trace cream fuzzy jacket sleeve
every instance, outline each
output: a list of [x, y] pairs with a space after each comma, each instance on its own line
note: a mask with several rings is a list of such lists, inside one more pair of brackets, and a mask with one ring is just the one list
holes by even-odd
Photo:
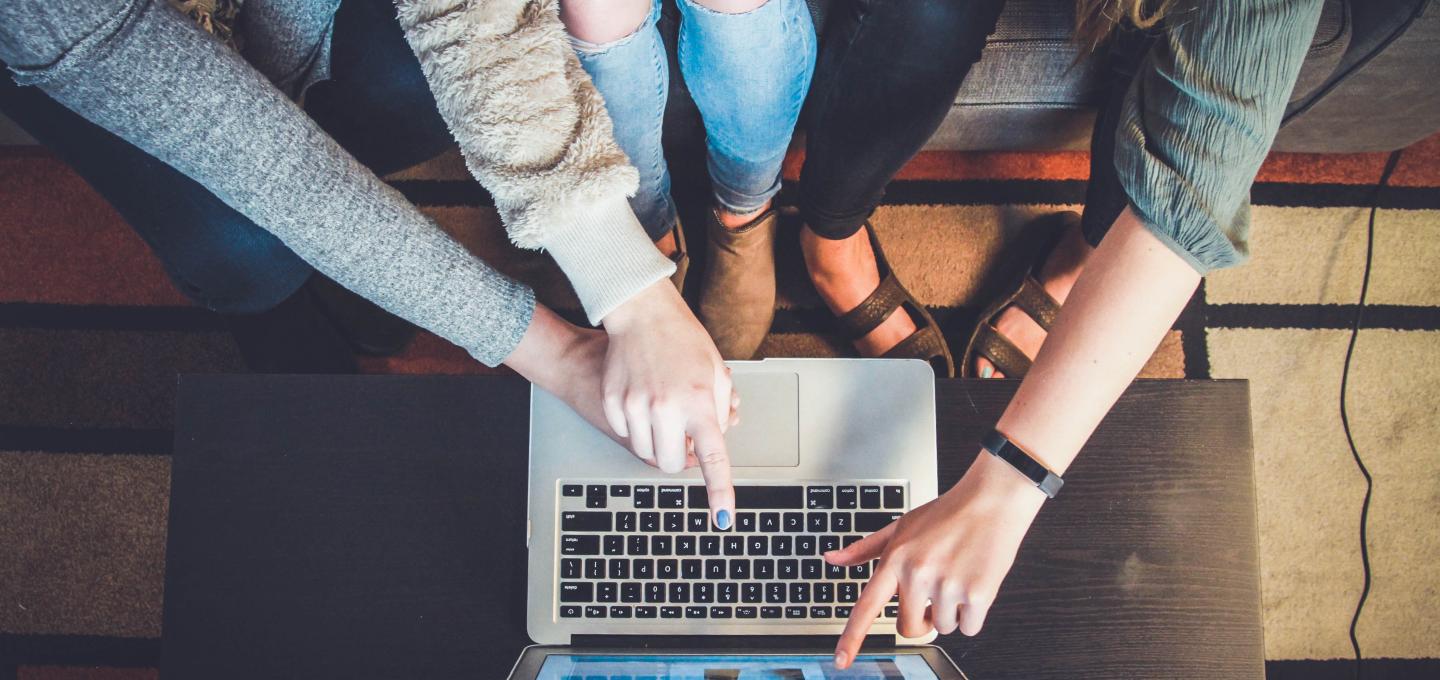
[[638, 174], [613, 139], [612, 124], [601, 97], [576, 59], [559, 18], [557, 0], [398, 0], [399, 20], [472, 174], [492, 195], [510, 236], [518, 246], [548, 251], [567, 275], [593, 324], [641, 289], [670, 275], [675, 265], [657, 252], [626, 201], [638, 187]]

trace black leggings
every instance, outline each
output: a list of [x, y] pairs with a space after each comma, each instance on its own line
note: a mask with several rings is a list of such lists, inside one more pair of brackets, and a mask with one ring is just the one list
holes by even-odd
[[[854, 234], [880, 204], [885, 188], [902, 166], [918, 153], [949, 113], [965, 75], [979, 58], [1004, 4], [1004, 0], [849, 0], [834, 3], [821, 44], [804, 126], [806, 133], [806, 161], [801, 175], [799, 205], [802, 219], [819, 236], [840, 240]], [[1146, 35], [1130, 31], [1121, 33], [1107, 51], [1110, 64], [1108, 91], [1092, 135], [1091, 180], [1087, 189], [1085, 235], [1094, 246], [1129, 202], [1114, 172], [1113, 150], [1120, 105], [1140, 60], [1151, 44]]]

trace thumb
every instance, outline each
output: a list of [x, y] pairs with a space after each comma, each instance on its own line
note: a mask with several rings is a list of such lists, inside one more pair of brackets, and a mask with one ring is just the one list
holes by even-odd
[[850, 566], [860, 564], [880, 557], [883, 553], [895, 531], [895, 522], [847, 547], [825, 553], [824, 558], [828, 563], [838, 566]]

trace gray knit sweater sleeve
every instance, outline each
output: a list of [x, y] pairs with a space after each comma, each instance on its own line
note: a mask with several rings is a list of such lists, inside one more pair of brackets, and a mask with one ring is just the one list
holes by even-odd
[[1241, 263], [1248, 257], [1249, 189], [1277, 133], [1283, 113], [1318, 22], [1323, 0], [1191, 0], [1174, 4], [1168, 11], [1166, 32], [1141, 65], [1122, 108], [1116, 139], [1115, 166], [1132, 205], [1149, 230], [1201, 273]]
[[238, 56], [164, 3], [141, 0], [9, 0], [0, 4], [0, 54], [20, 83], [39, 86], [59, 102], [196, 180], [233, 208], [282, 239], [295, 252], [336, 281], [401, 316], [465, 348], [485, 364], [496, 365], [509, 355], [528, 327], [534, 305], [533, 292], [480, 262], [342, 149], [276, 88]]
[[398, 19], [435, 95], [439, 110], [458, 142], [470, 171], [490, 192], [513, 241], [521, 247], [546, 249], [569, 278], [592, 323], [599, 323], [607, 313], [642, 288], [668, 277], [675, 268], [650, 242], [626, 200], [638, 187], [638, 174], [614, 140], [612, 126], [601, 96], [581, 67], [559, 18], [557, 0], [398, 0]]

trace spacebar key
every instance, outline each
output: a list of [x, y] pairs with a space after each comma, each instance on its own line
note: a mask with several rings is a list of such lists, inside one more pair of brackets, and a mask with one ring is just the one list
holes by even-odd
[[880, 530], [900, 517], [903, 513], [895, 512], [857, 512], [854, 516], [854, 531], [864, 533], [868, 533]]
[[735, 486], [736, 504], [737, 509], [800, 509], [804, 507], [803, 488], [799, 486]]

